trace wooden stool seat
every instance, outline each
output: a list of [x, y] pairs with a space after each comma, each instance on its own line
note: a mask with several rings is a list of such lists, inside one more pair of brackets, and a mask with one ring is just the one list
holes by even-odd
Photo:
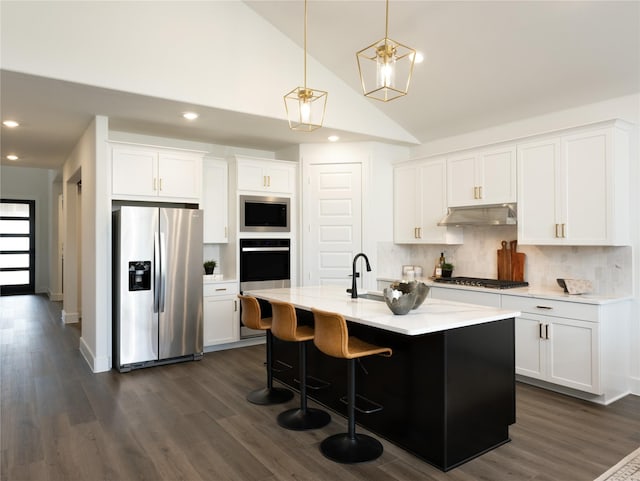
[[237, 295], [241, 303], [241, 320], [244, 325], [252, 329], [266, 331], [266, 358], [267, 380], [267, 386], [250, 392], [245, 398], [254, 404], [265, 405], [277, 404], [286, 402], [293, 398], [293, 392], [289, 389], [273, 387], [272, 352], [273, 340], [271, 331], [272, 321], [272, 317], [264, 318], [261, 317], [261, 310], [258, 300], [254, 297], [242, 295]]
[[392, 355], [392, 349], [371, 344], [355, 337], [349, 336], [346, 321], [342, 315], [336, 313], [312, 309], [314, 317], [314, 343], [318, 349], [329, 356], [346, 359], [348, 363], [348, 393], [347, 397], [348, 413], [348, 432], [334, 435], [323, 440], [320, 446], [321, 451], [324, 456], [334, 461], [350, 464], [374, 460], [382, 454], [383, 446], [379, 441], [371, 436], [355, 433], [355, 400], [356, 396], [355, 381], [355, 360], [366, 356], [377, 355], [388, 357]]
[[314, 338], [314, 329], [309, 326], [299, 326], [294, 306], [290, 303], [271, 301], [272, 311], [272, 331], [275, 337], [284, 341], [297, 342], [299, 346], [300, 407], [282, 412], [278, 416], [277, 420], [279, 425], [287, 429], [296, 430], [306, 430], [320, 428], [328, 424], [331, 420], [330, 416], [326, 411], [307, 407], [306, 347]]

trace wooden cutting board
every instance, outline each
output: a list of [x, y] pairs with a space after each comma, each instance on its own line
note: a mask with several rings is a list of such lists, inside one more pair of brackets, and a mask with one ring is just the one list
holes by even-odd
[[524, 281], [524, 269], [526, 258], [526, 254], [517, 252], [517, 241], [511, 241], [511, 280], [516, 281]]
[[509, 249], [507, 247], [507, 242], [502, 240], [502, 248], [497, 251], [498, 267], [498, 280], [511, 280], [511, 257]]

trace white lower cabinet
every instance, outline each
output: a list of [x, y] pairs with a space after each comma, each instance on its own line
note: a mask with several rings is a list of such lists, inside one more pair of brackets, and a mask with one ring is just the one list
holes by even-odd
[[629, 393], [629, 327], [630, 305], [628, 300], [613, 300], [600, 303], [582, 302], [578, 295], [575, 300], [566, 300], [451, 288], [432, 287], [430, 293], [433, 298], [491, 306], [522, 312], [515, 320], [515, 367], [519, 380], [567, 394], [603, 404], [608, 404]]
[[238, 289], [237, 281], [224, 281], [205, 283], [203, 287], [203, 338], [205, 347], [220, 344], [235, 342], [239, 340], [239, 305], [237, 297]]
[[546, 381], [595, 394], [602, 394], [600, 387], [600, 376], [598, 360], [599, 343], [598, 332], [598, 323], [550, 316], [543, 316], [523, 312], [521, 317], [516, 319], [516, 374]]

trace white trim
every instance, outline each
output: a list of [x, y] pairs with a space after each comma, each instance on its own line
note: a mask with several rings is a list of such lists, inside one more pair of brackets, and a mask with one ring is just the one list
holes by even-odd
[[88, 345], [82, 337], [80, 339], [80, 344], [79, 348], [82, 355], [88, 364], [91, 369], [93, 373], [105, 372], [111, 370], [111, 359], [109, 356], [105, 356], [98, 358], [93, 353]]
[[609, 397], [589, 393], [573, 389], [562, 386], [544, 381], [519, 375], [516, 375], [516, 381], [536, 386], [545, 389], [563, 394], [580, 399], [596, 403], [602, 405], [608, 405], [632, 393], [629, 389], [625, 391]]
[[63, 309], [61, 312], [61, 319], [64, 324], [78, 323], [79, 322], [81, 317], [79, 312], [78, 314], [78, 312], [73, 313], [67, 312]]
[[55, 302], [64, 300], [63, 299], [63, 292], [55, 293], [50, 290], [48, 290], [47, 293], [48, 296], [50, 301]]
[[631, 393], [632, 394], [640, 396], [640, 378], [638, 377], [630, 377], [629, 380], [629, 386]]

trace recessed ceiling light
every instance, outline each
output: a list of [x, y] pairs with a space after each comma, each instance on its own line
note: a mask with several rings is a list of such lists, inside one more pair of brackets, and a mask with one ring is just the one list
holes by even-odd
[[331, 142], [335, 142], [339, 140], [339, 136], [335, 135], [332, 135], [328, 137], [328, 140]]
[[16, 161], [20, 158], [16, 155], [14, 154], [10, 154], [6, 156], [7, 159], [11, 161]]
[[194, 120], [198, 118], [199, 116], [197, 113], [193, 112], [184, 112], [183, 115], [184, 118], [188, 120]]
[[19, 126], [19, 124], [17, 121], [11, 120], [5, 120], [7, 121], [3, 121], [3, 125], [10, 128], [14, 128]]

